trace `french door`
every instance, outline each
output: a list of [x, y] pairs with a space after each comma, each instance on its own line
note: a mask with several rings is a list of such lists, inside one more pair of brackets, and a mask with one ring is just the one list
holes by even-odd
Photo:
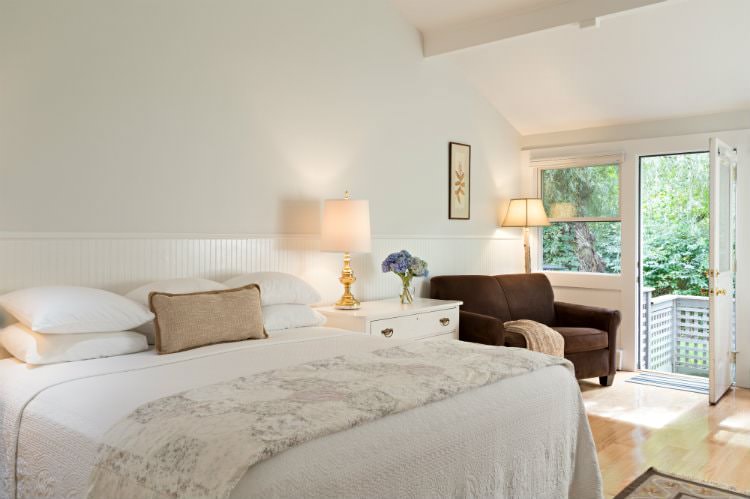
[[732, 384], [734, 355], [733, 336], [735, 307], [736, 237], [736, 189], [737, 151], [716, 138], [711, 138], [710, 143], [710, 239], [708, 276], [709, 280], [709, 305], [710, 315], [709, 338], [709, 403], [716, 404]]

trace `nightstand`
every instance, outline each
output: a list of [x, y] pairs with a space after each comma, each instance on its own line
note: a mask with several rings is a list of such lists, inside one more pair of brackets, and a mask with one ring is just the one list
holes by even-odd
[[335, 327], [386, 338], [411, 339], [458, 339], [459, 327], [459, 306], [464, 303], [459, 301], [428, 299], [415, 299], [413, 304], [401, 304], [399, 298], [383, 300], [362, 302], [359, 310], [340, 310], [331, 306], [315, 308], [327, 318], [326, 326]]

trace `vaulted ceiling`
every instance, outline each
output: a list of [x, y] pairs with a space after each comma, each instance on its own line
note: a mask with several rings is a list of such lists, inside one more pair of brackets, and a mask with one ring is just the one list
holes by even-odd
[[[750, 0], [608, 0], [609, 5], [629, 6], [600, 16], [603, 2], [596, 4], [586, 0], [394, 0], [405, 16], [423, 35], [428, 56], [450, 60], [523, 135], [716, 113], [750, 108]], [[491, 39], [474, 34], [490, 33]]]

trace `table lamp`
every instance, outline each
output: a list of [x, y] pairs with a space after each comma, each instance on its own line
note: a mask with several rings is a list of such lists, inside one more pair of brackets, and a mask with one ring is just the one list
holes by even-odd
[[525, 268], [526, 273], [531, 273], [530, 257], [529, 234], [529, 227], [549, 226], [550, 224], [541, 199], [537, 198], [521, 198], [511, 200], [505, 218], [502, 223], [502, 227], [522, 227], [524, 236]]
[[335, 303], [335, 307], [341, 309], [356, 309], [360, 308], [360, 302], [351, 294], [351, 286], [356, 280], [351, 265], [351, 253], [368, 253], [371, 249], [371, 242], [369, 208], [369, 202], [365, 200], [352, 200], [346, 191], [344, 199], [333, 199], [324, 201], [321, 231], [321, 250], [327, 252], [343, 252], [344, 256], [342, 273], [339, 280], [344, 287], [344, 292], [341, 298]]

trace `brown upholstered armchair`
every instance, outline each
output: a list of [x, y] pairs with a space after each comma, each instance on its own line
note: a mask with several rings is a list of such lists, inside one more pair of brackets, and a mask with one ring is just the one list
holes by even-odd
[[603, 386], [611, 386], [616, 372], [615, 357], [620, 311], [560, 302], [555, 302], [551, 284], [545, 274], [511, 274], [494, 276], [473, 275], [432, 277], [431, 282], [431, 298], [460, 300], [464, 302], [460, 312], [460, 340], [501, 346], [526, 347], [526, 341], [520, 334], [505, 331], [503, 323], [511, 320], [530, 319], [544, 324], [556, 330], [563, 336], [565, 345], [565, 357], [573, 362], [577, 379], [597, 377]]

